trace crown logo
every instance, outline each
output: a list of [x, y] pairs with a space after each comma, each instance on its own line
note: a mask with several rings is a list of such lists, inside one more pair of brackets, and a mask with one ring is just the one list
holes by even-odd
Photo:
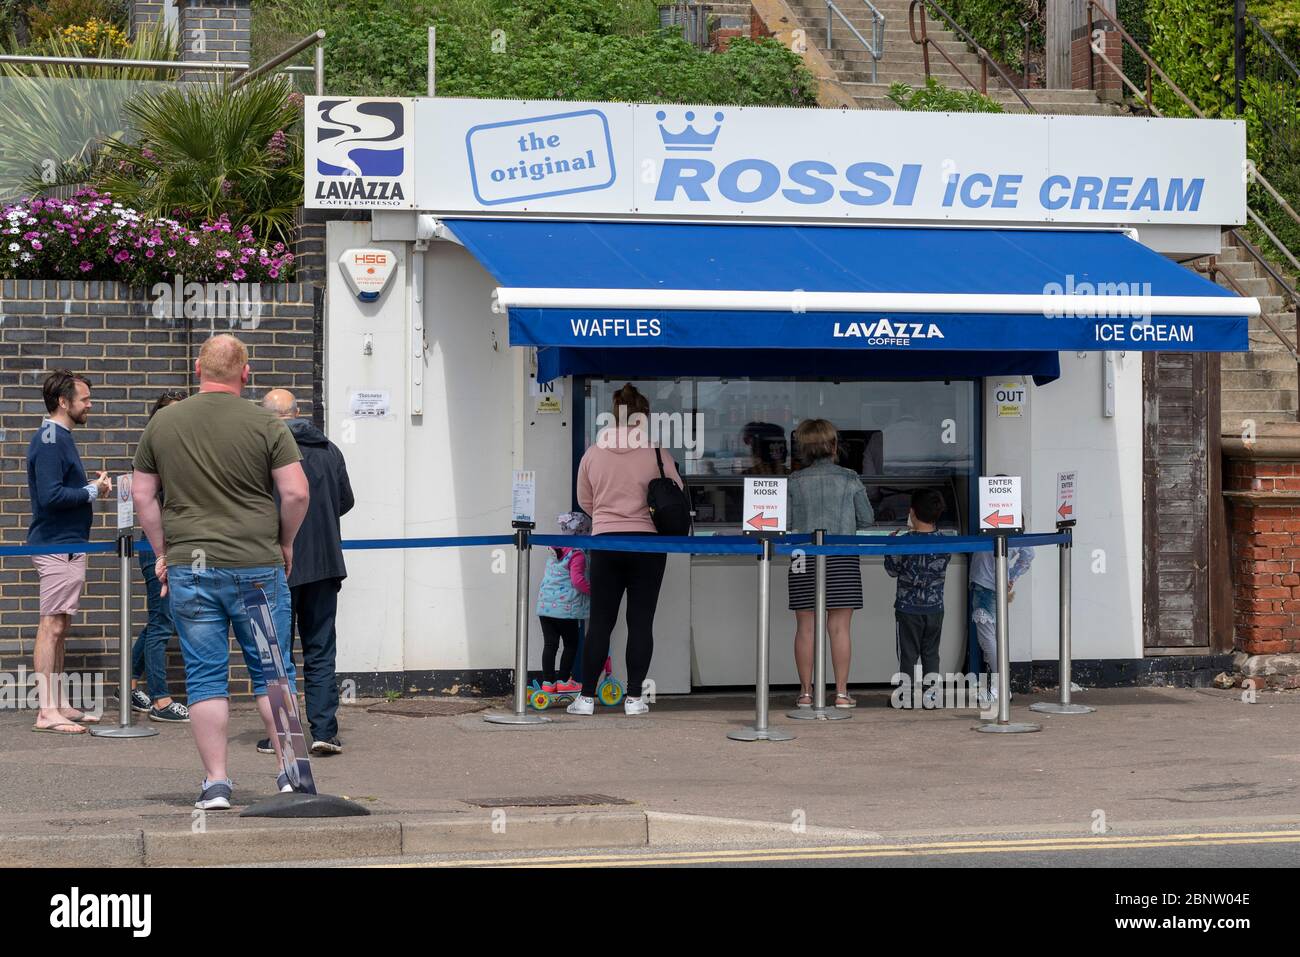
[[714, 119], [717, 124], [712, 132], [706, 134], [698, 131], [692, 125], [696, 115], [692, 110], [685, 113], [686, 126], [682, 131], [674, 133], [667, 130], [663, 124], [667, 114], [663, 110], [656, 112], [656, 119], [660, 121], [659, 132], [665, 149], [673, 151], [708, 151], [712, 150], [720, 130], [720, 125], [724, 117], [722, 112], [715, 112]]

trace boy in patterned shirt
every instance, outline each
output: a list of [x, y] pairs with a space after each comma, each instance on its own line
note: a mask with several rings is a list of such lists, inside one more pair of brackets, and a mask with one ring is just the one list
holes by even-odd
[[[951, 557], [949, 553], [886, 555], [884, 565], [886, 573], [898, 580], [895, 604], [896, 637], [900, 674], [905, 676], [904, 685], [909, 690], [922, 681], [924, 676], [939, 674], [939, 650], [944, 612], [944, 589], [947, 568]], [[919, 536], [939, 535], [937, 524], [945, 509], [943, 496], [933, 488], [921, 488], [913, 492], [908, 520], [910, 533]], [[939, 707], [940, 687], [929, 687], [924, 692], [922, 707], [929, 709]], [[913, 700], [912, 694], [903, 694], [901, 700], [906, 704]]]

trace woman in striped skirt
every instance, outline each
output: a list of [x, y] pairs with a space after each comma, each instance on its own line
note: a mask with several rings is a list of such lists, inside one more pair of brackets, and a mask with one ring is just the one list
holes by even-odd
[[[807, 535], [820, 528], [828, 535], [849, 535], [874, 523], [874, 514], [858, 474], [837, 464], [838, 434], [832, 423], [821, 418], [802, 421], [794, 431], [794, 443], [804, 467], [791, 475], [787, 486], [791, 533]], [[834, 703], [836, 708], [853, 708], [857, 703], [846, 693], [851, 661], [850, 625], [853, 611], [864, 607], [859, 555], [829, 555], [826, 560], [827, 623], [837, 692]], [[791, 564], [789, 575], [789, 606], [796, 614], [795, 656], [800, 682], [799, 707], [811, 707], [815, 626], [815, 563], [810, 556]]]

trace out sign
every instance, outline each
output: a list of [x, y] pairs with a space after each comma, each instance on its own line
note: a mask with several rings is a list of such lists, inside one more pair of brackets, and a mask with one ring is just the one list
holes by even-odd
[[1021, 417], [1026, 399], [1026, 388], [1023, 383], [1011, 382], [1001, 382], [996, 386], [994, 394], [998, 417]]
[[1021, 478], [1013, 476], [981, 476], [979, 491], [979, 531], [1019, 531], [1022, 527]]

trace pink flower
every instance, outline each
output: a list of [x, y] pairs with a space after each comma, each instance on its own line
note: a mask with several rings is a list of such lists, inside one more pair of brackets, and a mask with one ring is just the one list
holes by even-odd
[[79, 268], [81, 272], [86, 272], [90, 271], [94, 268], [92, 263], [88, 261], [83, 261], [79, 264]]
[[241, 268], [235, 270], [232, 274], [232, 279], [235, 281], [242, 281], [246, 276], [246, 272]]

